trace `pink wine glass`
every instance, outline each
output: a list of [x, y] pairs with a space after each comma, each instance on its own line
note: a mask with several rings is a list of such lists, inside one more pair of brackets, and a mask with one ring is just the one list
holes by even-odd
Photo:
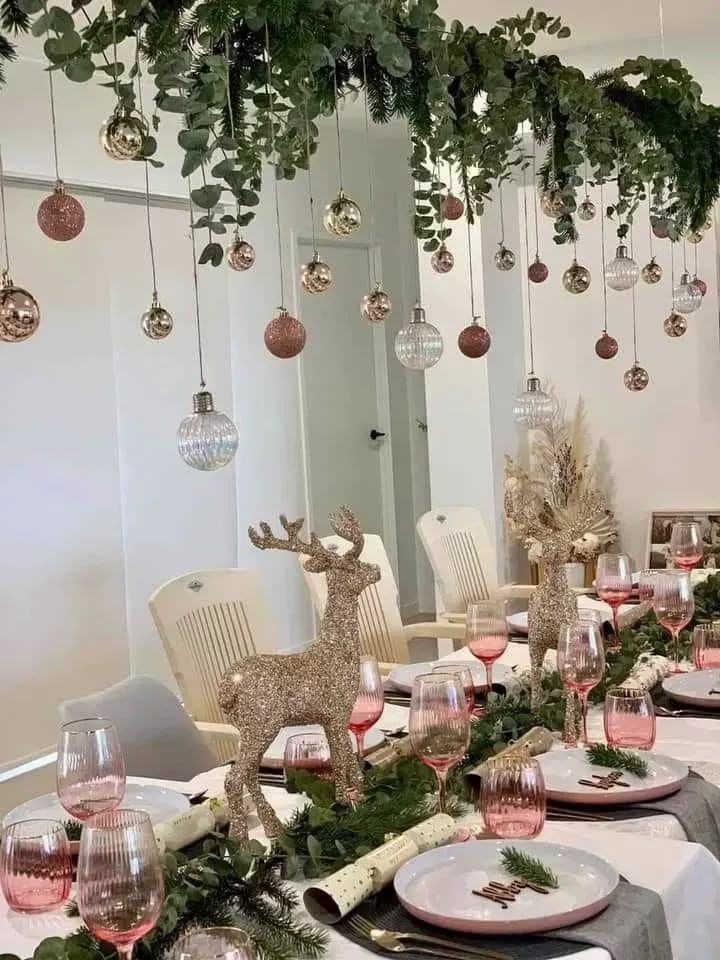
[[[467, 611], [465, 635], [466, 644], [471, 653], [484, 664], [486, 673], [486, 683], [488, 692], [492, 685], [492, 668], [494, 663], [506, 650], [509, 640], [508, 629], [504, 603], [496, 601], [483, 601], [469, 604]], [[479, 710], [478, 714], [485, 712]]]
[[10, 909], [22, 913], [36, 913], [53, 910], [63, 904], [69, 898], [72, 881], [72, 867], [69, 842], [63, 824], [54, 820], [25, 820], [9, 825], [3, 830], [0, 845], [0, 887]]
[[656, 734], [656, 722], [654, 706], [649, 692], [634, 688], [612, 687], [607, 690], [604, 707], [604, 727], [606, 739], [609, 745], [624, 748], [650, 750], [654, 746]]
[[82, 829], [77, 870], [78, 905], [81, 918], [94, 936], [113, 945], [120, 957], [130, 960], [135, 943], [148, 933], [157, 923], [164, 902], [164, 883], [158, 848], [150, 818], [146, 813], [135, 810], [115, 810], [95, 815], [87, 820]]
[[662, 570], [657, 573], [654, 586], [653, 607], [657, 619], [669, 632], [672, 638], [673, 660], [672, 673], [682, 673], [680, 666], [679, 633], [691, 620], [695, 610], [694, 598], [689, 573], [675, 570]]
[[57, 756], [56, 775], [57, 791], [61, 804], [70, 815], [84, 821], [94, 814], [114, 809], [120, 805], [125, 794], [126, 780], [123, 754], [116, 728], [110, 721], [100, 718], [89, 718], [68, 722], [62, 726]]
[[716, 623], [706, 623], [695, 626], [693, 633], [693, 661], [697, 670], [715, 670], [720, 669], [720, 626]]
[[684, 571], [689, 572], [699, 564], [703, 556], [703, 546], [701, 532], [699, 523], [694, 522], [675, 522], [672, 527], [670, 542], [670, 556], [676, 567]]
[[546, 789], [541, 769], [537, 761], [526, 755], [511, 757], [498, 757], [487, 762], [487, 773], [482, 777], [480, 793], [480, 809], [486, 828], [501, 837], [511, 839], [536, 837], [541, 831], [546, 819]]
[[246, 932], [237, 928], [223, 927], [213, 927], [196, 929], [182, 937], [175, 945], [172, 956], [178, 960], [254, 960], [256, 956], [252, 939]]
[[621, 649], [617, 619], [618, 609], [630, 596], [632, 591], [632, 582], [631, 567], [629, 557], [624, 554], [601, 554], [597, 559], [596, 588], [597, 595], [612, 608], [614, 639], [608, 650], [616, 652]]
[[574, 621], [561, 629], [557, 650], [557, 660], [558, 672], [565, 687], [578, 695], [581, 704], [582, 716], [582, 742], [586, 747], [589, 743], [587, 733], [587, 704], [589, 692], [599, 683], [603, 676], [605, 668], [605, 655], [602, 634], [596, 624], [586, 621]]
[[468, 711], [472, 718], [475, 710], [475, 689], [473, 677], [469, 665], [460, 663], [453, 663], [449, 662], [445, 664], [440, 664], [433, 667], [433, 673], [441, 673], [450, 674], [458, 676], [463, 687]]
[[438, 807], [440, 812], [446, 812], [447, 774], [464, 756], [469, 743], [470, 731], [470, 718], [461, 679], [455, 674], [432, 673], [418, 676], [414, 681], [409, 714], [409, 734], [412, 748], [418, 758], [435, 772], [438, 784]]
[[647, 569], [640, 572], [638, 580], [638, 598], [640, 602], [652, 602], [654, 591], [655, 580], [658, 570], [656, 569]]
[[383, 686], [379, 671], [377, 659], [373, 656], [367, 655], [360, 655], [360, 680], [357, 697], [352, 712], [349, 723], [349, 728], [356, 738], [358, 757], [362, 759], [364, 755], [364, 741], [368, 730], [379, 720], [384, 708]]

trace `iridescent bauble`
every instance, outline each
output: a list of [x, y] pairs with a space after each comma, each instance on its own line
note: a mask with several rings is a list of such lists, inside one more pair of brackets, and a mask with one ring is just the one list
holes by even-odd
[[529, 429], [535, 429], [549, 422], [553, 417], [555, 410], [553, 398], [543, 391], [538, 377], [532, 375], [527, 378], [526, 390], [517, 396], [514, 404], [513, 413], [516, 423]]
[[662, 267], [657, 263], [655, 257], [652, 257], [650, 261], [642, 268], [641, 275], [644, 282], [651, 285], [658, 283], [662, 279], [663, 273]]
[[20, 342], [25, 340], [35, 333], [38, 328], [40, 320], [40, 312], [38, 304], [34, 297], [25, 289], [15, 286], [5, 270], [0, 283], [0, 340], [7, 342]]
[[62, 181], [57, 181], [54, 191], [40, 203], [37, 214], [37, 222], [42, 232], [51, 239], [58, 241], [68, 241], [73, 239], [81, 233], [85, 224], [85, 212], [80, 202], [74, 197], [66, 193]]
[[123, 160], [133, 160], [141, 154], [144, 139], [148, 136], [148, 130], [146, 122], [140, 115], [118, 107], [102, 126], [100, 132], [101, 143], [106, 153], [114, 159]]
[[654, 219], [651, 223], [652, 234], [659, 239], [667, 239], [669, 235], [669, 221], [662, 219]]
[[549, 268], [536, 256], [535, 260], [528, 268], [528, 277], [531, 282], [536, 283], [541, 283], [545, 281], [549, 275]]
[[226, 260], [230, 268], [237, 271], [245, 271], [251, 268], [255, 264], [256, 258], [256, 253], [254, 247], [249, 243], [236, 234], [233, 240], [226, 250]]
[[666, 335], [672, 338], [680, 337], [686, 333], [688, 324], [686, 319], [683, 315], [678, 313], [673, 310], [664, 321], [663, 328]]
[[596, 216], [596, 206], [590, 198], [587, 195], [584, 200], [580, 204], [577, 211], [578, 218], [582, 221], [590, 221]]
[[441, 214], [444, 219], [453, 221], [459, 219], [463, 214], [465, 209], [463, 200], [451, 193], [448, 193], [441, 203]]
[[680, 313], [685, 314], [693, 312], [699, 308], [702, 302], [703, 296], [700, 288], [690, 281], [688, 273], [683, 273], [678, 284], [673, 290], [673, 309]]
[[618, 352], [618, 343], [616, 339], [611, 336], [606, 332], [604, 332], [598, 339], [595, 344], [595, 351], [598, 357], [602, 359], [607, 360], [614, 358]]
[[698, 276], [693, 276], [692, 280], [692, 284], [697, 287], [700, 291], [703, 298], [707, 292], [707, 283], [703, 280], [697, 277]]
[[615, 258], [606, 265], [605, 270], [606, 283], [609, 288], [616, 291], [623, 291], [631, 289], [638, 281], [640, 274], [640, 267], [628, 253], [628, 249], [623, 243], [617, 247]]
[[228, 464], [234, 458], [238, 445], [238, 432], [232, 420], [224, 414], [215, 411], [212, 394], [208, 391], [203, 390], [193, 395], [193, 413], [182, 421], [177, 431], [177, 443], [178, 451], [185, 462], [195, 469], [206, 471], [216, 470]]
[[161, 306], [156, 294], [154, 295], [152, 303], [149, 309], [142, 314], [141, 321], [142, 330], [147, 337], [152, 340], [160, 340], [165, 338], [172, 332], [173, 326], [173, 319], [170, 313]]
[[583, 293], [589, 288], [591, 281], [591, 276], [589, 270], [585, 267], [581, 265], [574, 259], [571, 265], [563, 274], [562, 280], [564, 288], [569, 292], [575, 294], [579, 294]]
[[264, 342], [269, 352], [274, 356], [281, 359], [288, 359], [297, 356], [305, 346], [306, 338], [306, 331], [302, 322], [288, 313], [284, 307], [280, 307], [278, 316], [272, 319], [265, 329], [264, 336]]
[[634, 363], [624, 374], [624, 384], [628, 390], [635, 392], [642, 391], [648, 386], [649, 380], [649, 375], [647, 371], [637, 363]]
[[540, 208], [545, 215], [555, 220], [566, 213], [567, 209], [563, 201], [561, 191], [556, 188], [552, 188], [542, 191], [540, 198]]
[[425, 370], [436, 364], [442, 355], [444, 346], [442, 336], [437, 328], [426, 321], [424, 309], [417, 303], [413, 309], [411, 321], [398, 331], [395, 340], [395, 353], [402, 365], [411, 370]]
[[392, 303], [390, 297], [382, 288], [381, 283], [377, 283], [374, 291], [362, 297], [360, 309], [361, 316], [366, 320], [373, 323], [381, 323], [390, 317], [392, 313]]
[[340, 191], [335, 200], [328, 204], [325, 208], [323, 220], [325, 228], [330, 234], [341, 237], [348, 236], [359, 228], [362, 218], [361, 211], [357, 203]]
[[431, 265], [434, 271], [440, 274], [445, 274], [451, 271], [454, 266], [454, 256], [443, 243], [431, 256]]
[[504, 272], [510, 270], [515, 266], [516, 260], [515, 254], [501, 243], [498, 250], [495, 254], [494, 259], [497, 269]]
[[309, 293], [321, 293], [327, 290], [330, 286], [332, 282], [332, 273], [328, 264], [321, 260], [318, 252], [315, 251], [311, 260], [301, 266], [300, 270], [301, 278], [301, 284], [304, 290]]
[[478, 317], [474, 317], [471, 323], [461, 331], [458, 337], [458, 348], [466, 357], [475, 359], [482, 357], [489, 351], [491, 344], [491, 337], [487, 329], [480, 324]]

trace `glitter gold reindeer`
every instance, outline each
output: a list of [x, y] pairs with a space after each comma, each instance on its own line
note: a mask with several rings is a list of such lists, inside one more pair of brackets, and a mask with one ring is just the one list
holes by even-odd
[[249, 538], [258, 549], [280, 549], [307, 556], [303, 566], [310, 572], [327, 574], [328, 596], [317, 640], [301, 652], [293, 654], [251, 656], [236, 663], [223, 675], [218, 694], [219, 706], [240, 733], [238, 755], [224, 782], [231, 814], [230, 835], [243, 838], [248, 833], [242, 793], [247, 789], [268, 836], [278, 835], [282, 826], [259, 786], [258, 775], [262, 757], [283, 726], [298, 724], [321, 724], [328, 739], [337, 798], [343, 802], [362, 789], [362, 777], [347, 731], [359, 684], [358, 596], [367, 586], [380, 580], [379, 566], [359, 560], [365, 538], [353, 513], [344, 507], [329, 519], [334, 533], [353, 544], [344, 554], [327, 548], [313, 532], [308, 542], [299, 538], [304, 519], [289, 521], [282, 515], [279, 520], [288, 538], [277, 538], [267, 523], [260, 523], [260, 533], [249, 527]]

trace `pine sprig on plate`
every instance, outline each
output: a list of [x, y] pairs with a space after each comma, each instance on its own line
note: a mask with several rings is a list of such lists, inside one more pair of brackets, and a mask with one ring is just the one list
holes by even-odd
[[612, 769], [624, 770], [640, 778], [645, 778], [648, 774], [648, 767], [647, 762], [635, 753], [603, 744], [595, 744], [587, 748], [586, 754], [591, 764]]
[[556, 889], [560, 886], [555, 873], [538, 859], [530, 856], [513, 847], [505, 847], [500, 850], [502, 865], [505, 870], [513, 876], [521, 880], [541, 886]]

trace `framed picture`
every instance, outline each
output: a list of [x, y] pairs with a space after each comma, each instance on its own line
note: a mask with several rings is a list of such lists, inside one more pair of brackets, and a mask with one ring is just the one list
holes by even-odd
[[703, 545], [703, 557], [700, 566], [720, 568], [720, 510], [660, 510], [651, 512], [648, 531], [647, 564], [648, 569], [663, 569], [672, 565], [670, 558], [670, 540], [673, 523], [681, 521], [694, 521], [699, 522]]

